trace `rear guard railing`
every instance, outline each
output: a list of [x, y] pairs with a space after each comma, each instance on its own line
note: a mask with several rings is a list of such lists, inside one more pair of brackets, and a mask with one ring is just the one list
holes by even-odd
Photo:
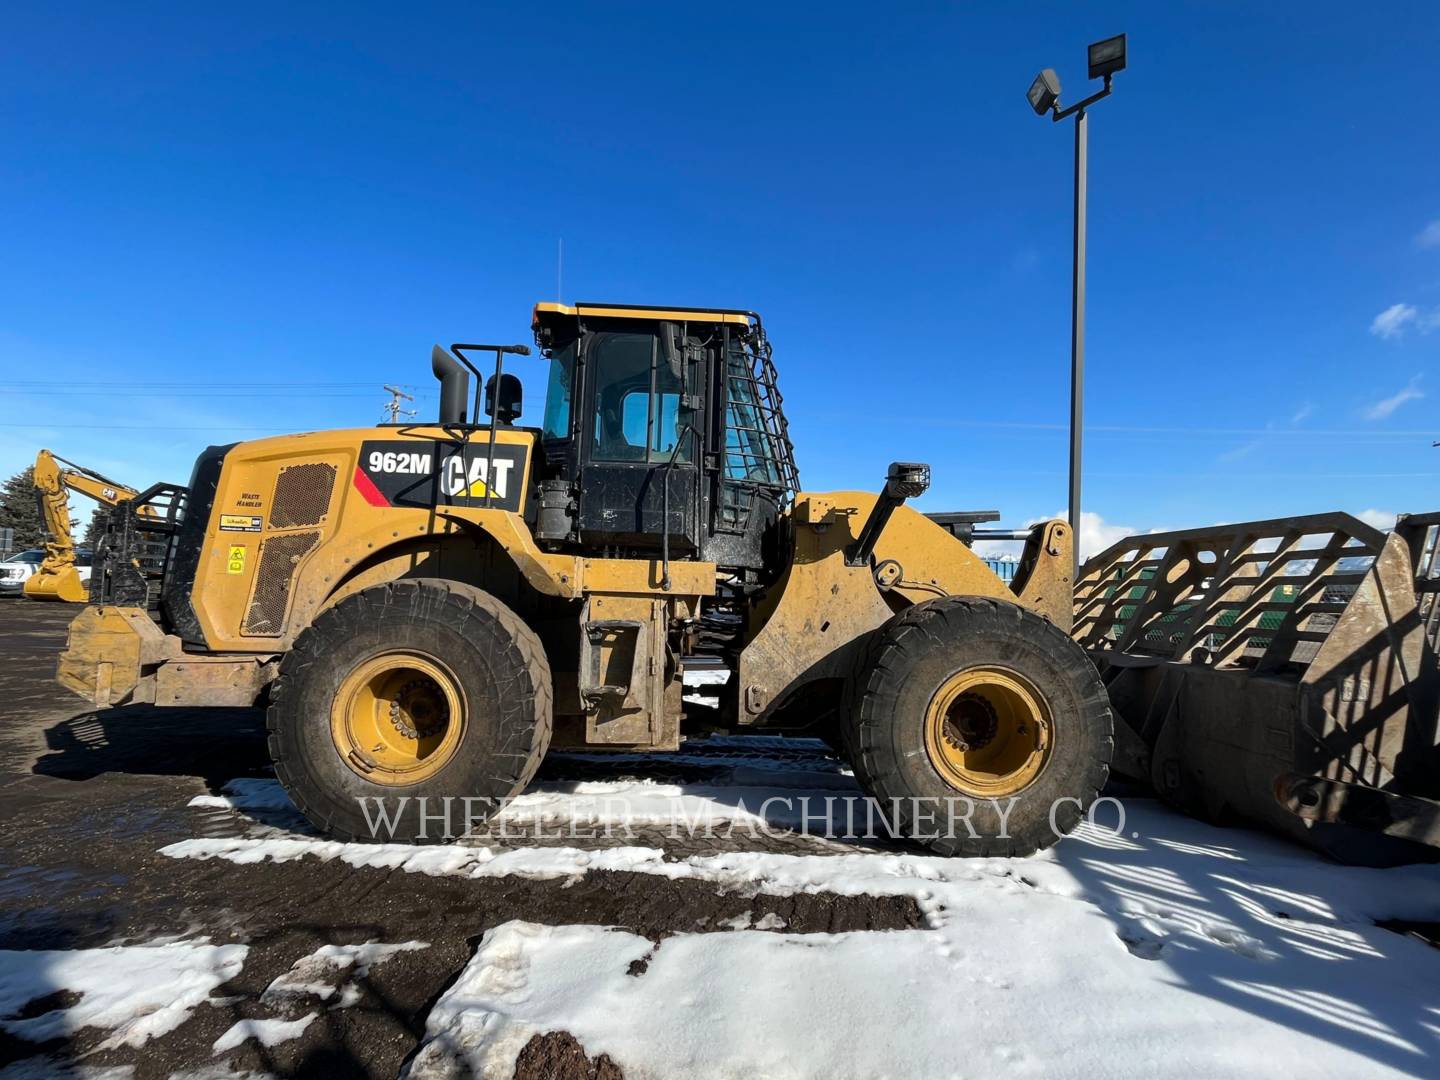
[[183, 518], [188, 490], [182, 486], [162, 483], [154, 485], [134, 498], [116, 504], [105, 517], [103, 532], [95, 555], [90, 594], [91, 603], [152, 608], [157, 606], [172, 552], [175, 535]]

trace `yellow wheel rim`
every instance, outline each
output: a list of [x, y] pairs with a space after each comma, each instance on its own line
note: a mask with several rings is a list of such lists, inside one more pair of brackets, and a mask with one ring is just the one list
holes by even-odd
[[925, 717], [925, 748], [935, 770], [953, 787], [964, 794], [990, 798], [1010, 796], [1028, 786], [1046, 766], [1053, 747], [1053, 721], [1044, 698], [1029, 681], [1009, 670], [982, 666], [950, 675], [931, 699]]
[[415, 784], [436, 775], [455, 755], [468, 720], [464, 697], [458, 682], [450, 671], [434, 659], [408, 652], [391, 652], [374, 657], [354, 669], [343, 682], [331, 706], [331, 732], [337, 751], [353, 772], [374, 783], [394, 786]]

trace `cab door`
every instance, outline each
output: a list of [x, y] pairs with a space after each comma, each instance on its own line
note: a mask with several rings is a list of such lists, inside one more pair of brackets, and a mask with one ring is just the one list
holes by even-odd
[[[697, 460], [704, 443], [703, 416], [698, 407], [699, 363], [678, 345], [675, 323], [632, 323], [616, 320], [584, 337], [582, 369], [585, 373], [584, 417], [581, 432], [578, 522], [582, 544], [658, 550], [668, 529], [671, 552], [683, 556], [697, 551], [700, 489]], [[665, 491], [669, 491], [667, 520]]]

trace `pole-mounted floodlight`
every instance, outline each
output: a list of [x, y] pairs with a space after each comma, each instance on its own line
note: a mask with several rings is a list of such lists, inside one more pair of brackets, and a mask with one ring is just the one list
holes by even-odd
[[1061, 84], [1054, 69], [1046, 68], [1035, 77], [1027, 92], [1027, 98], [1033, 110], [1042, 117], [1048, 111], [1056, 122], [1076, 114], [1082, 121], [1087, 107], [1111, 93], [1111, 81], [1114, 73], [1125, 69], [1127, 60], [1126, 35], [1122, 34], [1094, 43], [1088, 47], [1088, 70], [1090, 79], [1104, 78], [1103, 88], [1080, 102], [1063, 109], [1060, 100]]
[[1091, 44], [1088, 48], [1088, 71], [1090, 79], [1104, 78], [1103, 88], [1069, 108], [1062, 108], [1060, 101], [1060, 82], [1054, 70], [1046, 68], [1037, 75], [1026, 94], [1030, 105], [1040, 117], [1049, 112], [1054, 122], [1072, 115], [1076, 117], [1075, 150], [1073, 271], [1072, 281], [1071, 430], [1069, 509], [1069, 520], [1074, 534], [1072, 538], [1078, 569], [1081, 502], [1081, 468], [1083, 420], [1085, 266], [1086, 238], [1087, 107], [1110, 94], [1113, 74], [1126, 68], [1126, 36], [1122, 34]]
[[1088, 49], [1088, 66], [1090, 79], [1107, 78], [1126, 67], [1126, 36], [1122, 34], [1090, 45]]
[[1038, 74], [1027, 93], [1028, 100], [1037, 115], [1043, 115], [1051, 110], [1059, 98], [1061, 89], [1059, 80], [1054, 70], [1047, 68]]

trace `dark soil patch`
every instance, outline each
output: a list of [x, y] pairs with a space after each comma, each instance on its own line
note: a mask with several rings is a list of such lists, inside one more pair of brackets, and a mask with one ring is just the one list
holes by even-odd
[[567, 1032], [552, 1032], [542, 1035], [535, 1035], [523, 1048], [517, 1058], [514, 1074], [515, 1080], [622, 1080], [623, 1072], [607, 1055], [602, 1054], [592, 1061], [577, 1040]]

